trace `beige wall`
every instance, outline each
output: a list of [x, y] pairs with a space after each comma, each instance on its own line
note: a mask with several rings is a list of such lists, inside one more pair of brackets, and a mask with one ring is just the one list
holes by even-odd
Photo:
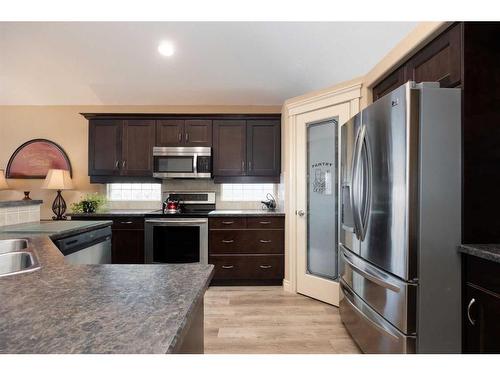
[[[193, 113], [281, 113], [281, 106], [0, 106], [0, 169], [5, 169], [9, 159], [15, 149], [23, 143], [34, 138], [45, 138], [53, 141], [60, 145], [67, 153], [73, 167], [73, 180], [77, 189], [69, 191], [63, 193], [68, 204], [79, 200], [83, 192], [103, 192], [104, 185], [91, 184], [88, 175], [88, 122], [79, 112], [104, 113]], [[50, 208], [56, 192], [40, 190], [41, 180], [31, 180], [11, 179], [7, 180], [13, 191], [0, 191], [0, 200], [8, 200], [21, 199], [25, 190], [31, 190], [31, 198], [44, 200], [41, 210], [41, 218], [49, 218], [53, 215]]]

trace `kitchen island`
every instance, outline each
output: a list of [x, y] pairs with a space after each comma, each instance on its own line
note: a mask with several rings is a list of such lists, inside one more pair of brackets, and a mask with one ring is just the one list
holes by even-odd
[[[63, 256], [51, 240], [58, 233], [10, 233], [7, 227], [0, 227], [0, 239], [25, 238], [29, 241], [28, 249], [36, 255], [41, 265], [40, 269], [22, 274], [0, 277], [0, 353], [203, 353], [203, 297], [212, 277], [214, 266], [194, 264], [148, 265], [71, 265], [66, 263]], [[102, 226], [103, 222], [96, 221], [93, 225]], [[88, 226], [89, 222], [80, 222]]]

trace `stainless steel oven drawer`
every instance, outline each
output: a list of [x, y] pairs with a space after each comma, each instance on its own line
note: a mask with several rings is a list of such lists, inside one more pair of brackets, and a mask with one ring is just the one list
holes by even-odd
[[382, 353], [387, 354], [412, 353], [416, 353], [416, 336], [403, 334], [372, 309], [360, 298], [341, 280], [340, 284], [342, 297], [339, 305], [342, 321], [355, 341], [364, 353]]
[[417, 284], [409, 283], [402, 280], [382, 270], [361, 258], [357, 256], [340, 245], [340, 276], [342, 281], [359, 297], [363, 300], [374, 310], [381, 315], [402, 332], [406, 334], [416, 334], [416, 318]]

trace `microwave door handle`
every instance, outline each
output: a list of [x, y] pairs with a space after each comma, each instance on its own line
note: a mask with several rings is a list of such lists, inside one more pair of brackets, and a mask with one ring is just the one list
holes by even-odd
[[197, 161], [198, 155], [196, 152], [193, 156], [193, 172], [196, 177], [197, 174]]

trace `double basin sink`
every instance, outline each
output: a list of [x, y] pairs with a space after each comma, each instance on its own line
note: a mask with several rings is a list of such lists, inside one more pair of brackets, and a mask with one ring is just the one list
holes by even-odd
[[28, 246], [28, 241], [24, 239], [10, 239], [8, 240], [0, 240], [0, 277], [33, 271], [40, 268], [39, 262], [34, 254], [27, 250]]

